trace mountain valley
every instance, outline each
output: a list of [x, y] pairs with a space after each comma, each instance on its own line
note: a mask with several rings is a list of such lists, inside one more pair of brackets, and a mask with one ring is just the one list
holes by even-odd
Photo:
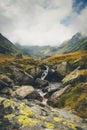
[[87, 130], [87, 37], [81, 35], [81, 33], [77, 33], [69, 40], [65, 42], [58, 47], [52, 47], [48, 46], [40, 47], [37, 46], [33, 47], [22, 46], [17, 44], [16, 45], [12, 43], [0, 33], [0, 118], [0, 130]]

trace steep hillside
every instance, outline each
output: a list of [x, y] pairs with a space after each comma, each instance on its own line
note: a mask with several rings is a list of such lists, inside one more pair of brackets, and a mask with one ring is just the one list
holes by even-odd
[[61, 53], [68, 53], [77, 51], [82, 50], [87, 50], [87, 37], [81, 35], [81, 33], [76, 33], [71, 39], [66, 42], [62, 43], [60, 46], [59, 48], [58, 46], [58, 51], [59, 55]]
[[66, 54], [57, 54], [46, 59], [43, 60], [49, 65], [53, 65], [64, 62], [69, 62], [71, 64], [75, 64], [75, 66], [78, 62], [78, 66], [77, 67], [81, 65], [82, 67], [82, 64], [87, 63], [86, 61], [87, 59], [87, 51], [85, 50], [81, 51], [79, 51]]
[[19, 52], [19, 49], [11, 42], [1, 34], [0, 35], [0, 53], [4, 54], [8, 54], [15, 53]]

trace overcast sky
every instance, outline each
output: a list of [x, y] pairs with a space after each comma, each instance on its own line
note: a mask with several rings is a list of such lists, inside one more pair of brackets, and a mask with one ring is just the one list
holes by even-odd
[[0, 32], [6, 37], [14, 43], [17, 43], [15, 42], [25, 45], [58, 45], [63, 42], [63, 41], [68, 39], [73, 35], [78, 32], [82, 32], [83, 34], [87, 35], [87, 0], [0, 0]]

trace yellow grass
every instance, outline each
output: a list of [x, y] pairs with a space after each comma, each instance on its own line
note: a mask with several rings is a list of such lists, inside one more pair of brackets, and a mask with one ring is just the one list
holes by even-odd
[[66, 54], [58, 54], [48, 58], [46, 60], [48, 64], [51, 63], [49, 64], [59, 63], [65, 61], [70, 61], [71, 59], [71, 62], [78, 59], [86, 57], [85, 58], [87, 57], [87, 51], [77, 51], [79, 52], [74, 52]]

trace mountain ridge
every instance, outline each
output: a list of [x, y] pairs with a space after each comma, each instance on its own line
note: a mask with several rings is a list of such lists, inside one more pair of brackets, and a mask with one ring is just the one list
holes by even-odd
[[19, 52], [20, 50], [10, 41], [0, 33], [0, 53], [3, 54], [12, 54], [13, 53], [14, 54]]
[[67, 53], [83, 50], [87, 50], [87, 37], [82, 35], [82, 34], [78, 32], [77, 34], [76, 32], [76, 34], [72, 36], [72, 38], [68, 40], [63, 42], [60, 46], [23, 46], [19, 44], [17, 44], [15, 45], [25, 53], [32, 56], [41, 57], [47, 57], [57, 54]]

